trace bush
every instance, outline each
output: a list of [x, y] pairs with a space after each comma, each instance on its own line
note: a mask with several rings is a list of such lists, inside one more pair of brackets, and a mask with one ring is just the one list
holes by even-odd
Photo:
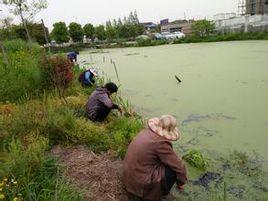
[[39, 54], [42, 50], [40, 46], [36, 43], [28, 43], [20, 39], [16, 39], [16, 40], [5, 41], [3, 45], [4, 45], [5, 50], [9, 53], [12, 53], [20, 51], [27, 51], [35, 54]]
[[154, 45], [152, 39], [138, 39], [137, 42], [137, 46], [140, 47], [146, 46], [150, 46]]
[[73, 66], [73, 64], [70, 60], [65, 57], [61, 55], [57, 55], [49, 57], [45, 55], [44, 55], [42, 59], [42, 65], [41, 67], [43, 88], [48, 89], [57, 89], [59, 93], [60, 97], [64, 98], [65, 94], [65, 90], [70, 86], [74, 78], [74, 74], [72, 70]]

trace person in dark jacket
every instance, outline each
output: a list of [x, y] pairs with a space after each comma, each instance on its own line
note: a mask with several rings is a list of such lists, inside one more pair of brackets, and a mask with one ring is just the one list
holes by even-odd
[[73, 52], [68, 52], [67, 55], [67, 57], [72, 63], [77, 62], [77, 55], [79, 55], [79, 52], [77, 51], [71, 51]]
[[187, 176], [186, 167], [182, 160], [174, 151], [172, 147], [172, 141], [178, 140], [180, 136], [177, 126], [176, 119], [170, 115], [165, 115], [160, 118], [156, 118], [148, 120], [148, 128], [141, 131], [131, 143], [128, 148], [123, 164], [123, 182], [131, 200], [160, 201], [162, 196], [168, 195], [172, 187], [176, 182], [178, 190], [182, 191], [183, 187], [187, 180]]
[[97, 75], [97, 73], [95, 69], [91, 68], [89, 69], [88, 69], [84, 71], [80, 74], [79, 79], [78, 79], [82, 86], [83, 87], [88, 87], [92, 86], [95, 82], [95, 78]]
[[87, 115], [89, 119], [95, 122], [103, 122], [108, 115], [112, 109], [116, 109], [120, 111], [121, 113], [121, 109], [118, 105], [114, 104], [110, 98], [110, 96], [118, 91], [118, 89], [117, 85], [111, 82], [105, 85], [105, 87], [99, 87], [93, 92], [88, 101], [86, 105], [86, 109]]

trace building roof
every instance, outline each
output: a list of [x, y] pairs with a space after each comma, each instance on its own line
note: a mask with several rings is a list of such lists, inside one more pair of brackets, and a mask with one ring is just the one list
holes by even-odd
[[151, 22], [144, 22], [139, 24], [146, 26], [157, 25], [155, 23]]
[[177, 20], [170, 22], [170, 24], [179, 24], [189, 22], [186, 20]]

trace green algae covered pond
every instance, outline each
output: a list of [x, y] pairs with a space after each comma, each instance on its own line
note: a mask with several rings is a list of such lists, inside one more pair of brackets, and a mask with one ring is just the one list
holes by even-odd
[[[268, 171], [268, 95], [268, 41], [247, 41], [242, 42], [201, 43], [197, 44], [170, 45], [154, 47], [138, 48], [112, 49], [82, 52], [79, 59], [79, 64], [87, 66], [94, 66], [105, 76], [118, 83], [112, 62], [116, 64], [120, 80], [120, 88], [122, 95], [130, 101], [139, 113], [148, 118], [168, 113], [176, 116], [180, 124], [180, 128], [183, 134], [182, 140], [174, 146], [181, 152], [191, 149], [201, 150], [213, 158], [229, 157], [236, 150], [241, 153], [245, 153], [261, 163], [263, 171]], [[267, 181], [263, 181], [262, 187], [253, 192], [261, 196], [257, 200], [268, 200], [267, 191]], [[237, 200], [246, 198], [236, 194], [244, 190], [237, 189], [233, 195]], [[183, 81], [179, 84], [175, 78], [175, 74]], [[247, 184], [244, 191], [252, 188]], [[240, 178], [242, 183], [247, 179]], [[232, 194], [232, 189], [227, 192]], [[240, 187], [244, 185], [238, 182]]]

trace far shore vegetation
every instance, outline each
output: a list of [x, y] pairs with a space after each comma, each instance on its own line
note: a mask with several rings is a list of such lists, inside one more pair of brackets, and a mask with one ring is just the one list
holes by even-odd
[[[51, 47], [52, 52], [65, 52], [90, 48], [113, 48], [134, 47], [155, 46], [169, 44], [197, 43], [204, 42], [238, 41], [245, 40], [268, 40], [268, 32], [250, 32], [246, 33], [242, 32], [232, 32], [220, 33], [216, 31], [214, 23], [212, 21], [204, 20], [198, 20], [193, 23], [192, 28], [193, 33], [183, 38], [172, 40], [158, 39], [153, 34], [162, 32], [159, 24], [156, 29], [147, 32], [140, 22], [136, 11], [130, 12], [129, 16], [122, 19], [118, 19], [108, 20], [105, 25], [101, 25], [95, 26], [90, 23], [83, 25], [72, 21], [68, 26], [65, 22], [58, 22], [54, 23], [51, 33], [42, 21], [36, 22], [28, 21], [24, 19], [21, 24], [14, 24], [13, 19], [9, 17], [1, 20], [0, 33], [0, 40], [2, 41], [20, 39], [27, 41], [33, 41], [43, 46], [49, 42]], [[41, 5], [41, 8], [45, 8], [45, 5]], [[48, 50], [47, 46], [44, 47]]]

